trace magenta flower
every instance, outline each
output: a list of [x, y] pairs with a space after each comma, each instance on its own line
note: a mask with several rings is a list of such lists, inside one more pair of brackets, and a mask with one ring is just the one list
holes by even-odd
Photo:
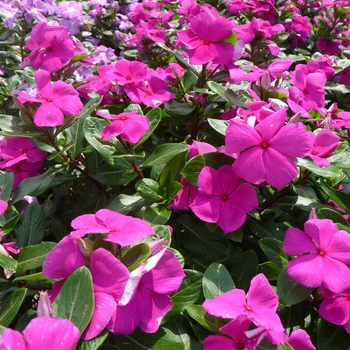
[[35, 124], [40, 127], [52, 127], [61, 125], [64, 120], [64, 115], [79, 115], [83, 105], [78, 96], [78, 92], [71, 86], [59, 80], [51, 84], [50, 75], [46, 70], [40, 70], [35, 73], [35, 80], [38, 90], [36, 97], [24, 92], [16, 91], [18, 95], [18, 100], [22, 103], [28, 102], [31, 103], [36, 102], [41, 104], [34, 114], [33, 120]]
[[263, 327], [267, 332], [267, 339], [274, 344], [284, 344], [284, 330], [279, 317], [276, 313], [278, 302], [278, 296], [269, 283], [263, 274], [259, 274], [252, 279], [247, 296], [244, 290], [238, 289], [231, 290], [213, 299], [208, 299], [203, 303], [203, 307], [209, 314], [223, 318], [231, 318], [235, 319], [241, 315], [244, 315], [258, 327]]
[[[88, 340], [95, 337], [106, 327], [112, 316], [119, 300], [122, 296], [130, 274], [125, 266], [111, 253], [103, 248], [100, 248], [93, 251], [90, 256], [90, 270], [93, 282], [95, 306], [92, 317], [82, 336], [83, 339]], [[51, 301], [54, 301], [62, 288], [66, 279], [78, 268], [86, 265], [86, 258], [80, 249], [76, 238], [70, 235], [63, 238], [50, 252], [47, 256], [43, 264], [43, 274], [48, 278], [61, 280], [55, 282], [50, 292]]]
[[0, 163], [0, 168], [9, 167], [18, 163], [21, 161], [25, 160], [31, 163], [39, 162], [42, 163], [46, 159], [47, 153], [37, 148], [35, 144], [29, 139], [24, 137], [16, 137], [12, 138], [8, 138], [0, 142], [0, 156], [5, 160]]
[[242, 180], [234, 173], [231, 166], [225, 165], [218, 170], [205, 166], [201, 171], [199, 175], [197, 185], [198, 189], [198, 193], [194, 199], [190, 202], [190, 207], [197, 217], [207, 222], [216, 223], [226, 233], [232, 232], [242, 226], [246, 219], [246, 213], [258, 207], [258, 201], [256, 192], [253, 186], [246, 183], [242, 184]]
[[114, 121], [107, 125], [102, 131], [102, 140], [104, 141], [109, 140], [115, 137], [120, 135], [120, 137], [129, 142], [135, 144], [142, 138], [146, 131], [150, 129], [148, 120], [146, 116], [140, 115], [135, 111], [129, 112], [125, 112], [117, 115], [113, 114], [110, 114], [108, 110], [104, 109], [96, 112], [96, 114], [104, 118], [109, 119], [113, 119]]
[[255, 184], [259, 184], [264, 181], [279, 189], [287, 184], [294, 179], [298, 172], [292, 158], [306, 156], [310, 150], [310, 142], [305, 127], [302, 123], [291, 123], [285, 126], [286, 116], [286, 111], [283, 108], [267, 117], [254, 128], [235, 119], [231, 120], [226, 135], [226, 151], [232, 154], [237, 152], [241, 152], [233, 165], [233, 169], [235, 173], [246, 181]]
[[45, 316], [46, 317], [39, 317], [32, 319], [23, 331], [23, 337], [20, 332], [7, 328], [4, 331], [0, 340], [0, 349], [27, 350], [45, 350], [49, 349], [62, 350], [73, 350], [80, 339], [79, 329], [69, 320]]
[[107, 329], [116, 334], [130, 334], [138, 327], [146, 333], [153, 333], [157, 331], [162, 320], [165, 315], [172, 307], [173, 303], [169, 295], [177, 291], [180, 286], [185, 275], [179, 262], [173, 253], [167, 250], [164, 245], [154, 255], [150, 257], [135, 270], [131, 272], [129, 281], [124, 294], [116, 309]]
[[43, 22], [36, 25], [32, 31], [30, 39], [27, 41], [26, 45], [30, 52], [29, 56], [22, 62], [21, 69], [29, 62], [32, 67], [36, 70], [41, 68], [51, 73], [56, 72], [64, 67], [62, 66], [69, 62], [74, 56], [74, 44], [70, 37], [66, 28], [61, 26], [49, 26]]
[[288, 263], [287, 271], [289, 276], [299, 283], [308, 287], [316, 288], [322, 286], [326, 287], [335, 293], [339, 293], [350, 287], [350, 270], [346, 265], [350, 264], [350, 235], [346, 232], [338, 229], [337, 225], [328, 219], [313, 219], [307, 221], [304, 226], [305, 232], [295, 228], [289, 228], [286, 233], [282, 249], [284, 253], [293, 256], [297, 257]]
[[305, 330], [301, 329], [298, 329], [293, 331], [289, 337], [287, 337], [287, 341], [289, 345], [291, 345], [293, 349], [298, 350], [316, 350], [315, 346], [312, 343], [310, 337]]
[[340, 140], [339, 136], [332, 132], [325, 129], [320, 131], [316, 136], [313, 132], [308, 132], [308, 134], [310, 139], [311, 149], [308, 155], [317, 165], [321, 167], [330, 165], [329, 160], [322, 158], [334, 152], [338, 145]]
[[142, 63], [143, 62], [124, 60], [125, 59], [118, 61], [115, 65], [115, 69], [113, 72], [116, 78], [117, 82], [121, 85], [132, 84], [136, 84], [145, 81], [147, 74], [147, 68], [146, 64]]
[[104, 240], [120, 244], [121, 246], [125, 246], [133, 244], [147, 236], [155, 234], [155, 232], [151, 226], [146, 222], [140, 219], [120, 214], [108, 209], [102, 209], [93, 214], [88, 214], [82, 215], [73, 220], [71, 225], [76, 230], [71, 233], [74, 237], [81, 237], [89, 233], [93, 233], [108, 234], [108, 236], [104, 238]]
[[13, 165], [9, 167], [3, 167], [7, 171], [11, 171], [14, 173], [14, 177], [13, 192], [18, 186], [24, 179], [40, 175], [39, 171], [42, 167], [42, 162], [34, 162], [34, 163], [23, 160], [18, 163]]
[[5, 201], [1, 199], [0, 200], [0, 216], [3, 215], [6, 210], [8, 206], [8, 203]]
[[212, 335], [204, 339], [203, 344], [204, 350], [213, 350], [222, 349], [239, 350], [243, 349], [248, 350], [255, 350], [257, 346], [261, 341], [264, 337], [266, 332], [264, 328], [260, 327], [260, 328], [248, 330], [251, 322], [246, 316], [240, 315], [234, 320], [230, 322], [224, 326], [220, 328], [220, 331], [230, 336], [232, 339], [217, 335]]
[[234, 54], [234, 48], [232, 44], [223, 42], [223, 40], [231, 36], [233, 29], [233, 23], [224, 18], [215, 16], [215, 15], [208, 11], [204, 11], [195, 16], [190, 22], [190, 23], [186, 30], [178, 33], [178, 37], [189, 49], [189, 58], [191, 63], [198, 65], [212, 62], [216, 64], [227, 64], [231, 61]]
[[323, 300], [318, 311], [320, 313], [321, 317], [331, 323], [344, 326], [347, 332], [350, 333], [350, 288], [347, 289], [340, 293], [335, 293], [323, 287], [320, 288], [320, 289]]

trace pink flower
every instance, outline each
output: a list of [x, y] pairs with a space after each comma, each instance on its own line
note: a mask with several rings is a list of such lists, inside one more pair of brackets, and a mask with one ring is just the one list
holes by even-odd
[[120, 135], [124, 140], [134, 144], [138, 142], [142, 138], [146, 131], [150, 129], [149, 124], [147, 117], [140, 115], [135, 111], [129, 112], [125, 112], [118, 115], [110, 114], [108, 110], [100, 110], [95, 113], [104, 118], [109, 119], [113, 119], [114, 121], [107, 125], [102, 131], [102, 141], [109, 140]]
[[35, 80], [39, 92], [35, 97], [25, 92], [15, 91], [18, 95], [18, 100], [22, 103], [28, 102], [31, 103], [36, 102], [41, 104], [34, 114], [33, 120], [35, 124], [40, 127], [49, 127], [58, 126], [62, 124], [64, 120], [64, 115], [79, 115], [83, 105], [78, 96], [78, 92], [71, 86], [59, 80], [53, 83], [50, 80], [50, 74], [44, 70], [40, 70], [35, 73]]
[[118, 84], [122, 85], [131, 84], [136, 84], [145, 81], [147, 74], [147, 67], [144, 63], [136, 61], [129, 61], [124, 59], [119, 61], [115, 64], [115, 69], [113, 72]]
[[248, 330], [251, 322], [246, 316], [240, 315], [232, 321], [220, 328], [220, 331], [230, 336], [232, 339], [217, 335], [212, 335], [203, 340], [203, 344], [204, 350], [211, 350], [224, 349], [239, 350], [243, 349], [248, 350], [255, 350], [257, 346], [261, 341], [264, 337], [266, 332], [264, 328], [261, 327], [256, 329], [252, 329]]
[[312, 343], [310, 337], [306, 332], [306, 331], [302, 329], [298, 329], [294, 331], [293, 331], [289, 337], [287, 337], [287, 343], [291, 345], [293, 349], [298, 350], [316, 350], [315, 346]]
[[322, 286], [327, 288], [336, 293], [338, 293], [350, 287], [350, 270], [346, 265], [350, 264], [350, 235], [346, 232], [338, 229], [337, 225], [328, 219], [313, 219], [307, 221], [304, 226], [305, 232], [295, 228], [289, 228], [286, 233], [282, 249], [285, 254], [298, 257], [288, 263], [287, 271], [289, 276], [299, 283], [308, 287], [316, 288]]
[[146, 333], [153, 333], [157, 331], [162, 320], [165, 315], [172, 307], [173, 303], [169, 295], [177, 291], [185, 275], [179, 262], [173, 253], [167, 250], [165, 246], [161, 246], [150, 257], [135, 270], [131, 272], [129, 281], [123, 296], [117, 307], [108, 327], [110, 331], [116, 334], [130, 334], [138, 327]]
[[102, 209], [93, 214], [88, 214], [82, 215], [73, 220], [71, 225], [76, 230], [71, 233], [74, 237], [81, 237], [89, 233], [102, 234], [108, 234], [108, 236], [104, 238], [104, 240], [120, 244], [121, 246], [125, 246], [133, 244], [147, 236], [155, 234], [155, 232], [151, 226], [146, 222], [140, 219], [123, 215], [108, 209]]
[[233, 172], [231, 166], [225, 165], [218, 170], [205, 166], [201, 171], [199, 175], [197, 185], [198, 189], [198, 193], [194, 199], [190, 202], [190, 207], [197, 217], [207, 222], [216, 223], [226, 233], [234, 231], [243, 225], [246, 219], [246, 213], [258, 207], [258, 201], [256, 192], [253, 186], [247, 183], [243, 184], [241, 179]]
[[1, 199], [0, 200], [0, 216], [3, 215], [6, 210], [8, 206], [8, 203], [5, 201]]
[[330, 165], [330, 163], [327, 159], [321, 158], [328, 155], [334, 152], [338, 145], [340, 140], [339, 136], [328, 130], [325, 129], [320, 131], [316, 136], [313, 132], [308, 132], [308, 134], [310, 139], [311, 149], [308, 155], [317, 165], [321, 167]]
[[224, 18], [218, 17], [208, 11], [200, 13], [191, 20], [187, 29], [178, 33], [178, 37], [183, 43], [189, 47], [189, 59], [192, 64], [203, 64], [211, 62], [218, 64], [227, 64], [231, 61], [234, 54], [234, 48], [232, 44], [223, 42], [223, 40], [231, 36], [233, 29], [233, 24], [228, 20]]
[[20, 332], [7, 328], [4, 331], [1, 338], [0, 349], [27, 350], [45, 350], [49, 349], [62, 350], [73, 350], [80, 339], [79, 329], [69, 320], [45, 316], [46, 317], [39, 317], [32, 319], [23, 331], [23, 337]]
[[39, 162], [42, 163], [46, 159], [47, 153], [37, 148], [35, 144], [29, 139], [24, 137], [5, 138], [0, 144], [0, 156], [5, 160], [2, 162], [0, 162], [0, 168], [9, 167], [18, 163], [21, 161], [25, 160], [31, 163]]
[[36, 25], [32, 31], [30, 39], [27, 41], [26, 45], [30, 52], [29, 56], [22, 63], [21, 68], [23, 68], [29, 61], [31, 66], [36, 70], [41, 68], [51, 73], [56, 72], [64, 67], [62, 66], [69, 62], [74, 56], [74, 44], [70, 37], [66, 28], [61, 26], [49, 26], [43, 22]]
[[320, 289], [323, 300], [318, 311], [323, 318], [329, 322], [338, 325], [342, 325], [350, 334], [350, 288], [348, 288], [342, 292], [338, 293], [334, 293], [331, 291], [323, 287], [320, 288]]
[[263, 327], [267, 332], [267, 339], [274, 344], [284, 344], [284, 330], [279, 317], [276, 313], [278, 302], [278, 296], [269, 283], [263, 274], [259, 274], [252, 279], [247, 296], [244, 290], [238, 289], [231, 290], [213, 299], [208, 299], [203, 303], [203, 307], [209, 314], [223, 318], [233, 318], [235, 319], [241, 315], [244, 315], [258, 327]]
[[232, 153], [241, 152], [233, 165], [233, 169], [235, 173], [246, 181], [255, 184], [259, 184], [264, 181], [279, 189], [289, 183], [297, 174], [297, 168], [292, 159], [294, 157], [305, 157], [311, 148], [306, 130], [302, 123], [291, 123], [285, 126], [286, 116], [286, 112], [283, 108], [267, 117], [254, 128], [239, 121], [235, 120], [231, 120], [227, 130], [225, 142], [227, 152]]

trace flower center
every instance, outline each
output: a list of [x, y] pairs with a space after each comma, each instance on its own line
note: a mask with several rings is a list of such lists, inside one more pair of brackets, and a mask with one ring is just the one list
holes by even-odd
[[209, 45], [210, 43], [211, 42], [207, 39], [206, 39], [203, 41], [204, 45]]
[[318, 254], [322, 256], [325, 256], [326, 254], [323, 250], [319, 250]]
[[246, 305], [245, 308], [247, 311], [252, 311], [252, 308], [250, 306]]
[[52, 48], [50, 47], [48, 47], [44, 50], [47, 52], [51, 52], [52, 50]]
[[312, 151], [311, 154], [313, 155], [317, 155], [319, 153], [316, 151]]
[[228, 199], [228, 195], [226, 194], [222, 194], [221, 197], [222, 200], [225, 201]]
[[266, 149], [266, 147], [267, 149], [269, 145], [268, 141], [263, 141], [261, 144], [262, 147]]

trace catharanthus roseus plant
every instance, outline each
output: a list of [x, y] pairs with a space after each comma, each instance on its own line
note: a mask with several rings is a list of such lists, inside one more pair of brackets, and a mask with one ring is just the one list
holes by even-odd
[[349, 282], [350, 250], [350, 130], [350, 54], [350, 1], [172, 0], [74, 1], [0, 0], [0, 123], [0, 349], [102, 349], [227, 349], [342, 350], [350, 348]]

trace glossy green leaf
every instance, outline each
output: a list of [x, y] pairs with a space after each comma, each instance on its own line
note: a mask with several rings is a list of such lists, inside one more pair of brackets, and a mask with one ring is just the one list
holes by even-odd
[[124, 254], [120, 260], [126, 266], [130, 272], [134, 270], [139, 264], [143, 262], [150, 256], [151, 252], [149, 245], [144, 243], [143, 243], [136, 245], [131, 248]]
[[0, 248], [0, 265], [1, 267], [11, 271], [14, 272], [16, 271], [18, 263], [17, 260], [14, 259], [10, 256], [5, 255], [6, 252], [2, 246]]
[[122, 214], [126, 215], [131, 211], [136, 211], [140, 209], [141, 209], [144, 204], [145, 200], [138, 194], [137, 193], [133, 195], [131, 195], [121, 194], [111, 201], [107, 206], [108, 209], [118, 212]]
[[192, 106], [185, 102], [179, 102], [175, 100], [172, 100], [166, 103], [165, 104], [165, 110], [170, 114], [177, 116], [182, 116], [182, 117], [191, 115], [194, 111], [195, 107]]
[[225, 136], [226, 135], [226, 131], [228, 127], [229, 123], [230, 122], [226, 120], [214, 119], [208, 118], [207, 120], [210, 126], [219, 133]]
[[322, 219], [329, 219], [336, 223], [340, 223], [341, 224], [349, 227], [350, 225], [348, 221], [337, 211], [333, 209], [327, 208], [322, 208], [317, 211], [317, 218]]
[[348, 348], [350, 344], [350, 334], [345, 330], [343, 326], [335, 325], [328, 322], [320, 318], [317, 324], [317, 350], [343, 350]]
[[171, 298], [173, 302], [173, 308], [168, 312], [164, 318], [164, 323], [168, 320], [178, 314], [186, 308], [189, 305], [196, 303], [198, 299], [201, 294], [202, 288], [202, 282], [203, 274], [197, 271], [193, 270], [183, 270], [186, 274], [185, 278], [182, 282], [177, 292], [172, 295]]
[[155, 225], [163, 225], [167, 223], [169, 219], [171, 214], [171, 210], [167, 209], [166, 205], [160, 204], [153, 204], [153, 205], [146, 207], [142, 214], [142, 218], [150, 223], [150, 224]]
[[22, 288], [16, 290], [12, 293], [7, 296], [6, 298], [0, 301], [0, 325], [4, 327], [8, 327], [16, 316], [21, 306], [26, 294], [27, 290], [26, 288]]
[[212, 263], [205, 272], [203, 278], [203, 293], [206, 299], [213, 299], [226, 292], [235, 288], [235, 284], [230, 274], [224, 265], [217, 263]]
[[83, 266], [74, 271], [65, 282], [59, 294], [52, 305], [52, 310], [53, 316], [70, 320], [76, 325], [81, 334], [89, 323], [94, 309], [94, 297], [91, 273], [87, 268]]
[[135, 186], [138, 193], [142, 198], [151, 202], [157, 202], [163, 199], [163, 197], [158, 193], [160, 192], [159, 185], [157, 182], [149, 178], [143, 178], [137, 182], [136, 186]]
[[163, 144], [159, 146], [157, 146], [153, 153], [145, 160], [142, 166], [143, 167], [159, 165], [162, 165], [166, 163], [179, 153], [183, 152], [187, 152], [187, 147], [183, 144], [179, 144], [173, 143], [175, 144]]
[[161, 120], [161, 109], [157, 108], [154, 108], [146, 114], [146, 116], [148, 120], [150, 129], [147, 131], [146, 132], [137, 144], [135, 144], [134, 148], [136, 149], [138, 146], [143, 144], [153, 133], [159, 124]]
[[279, 302], [283, 304], [290, 305], [294, 305], [299, 303], [303, 301], [310, 295], [314, 288], [309, 288], [302, 285], [297, 282], [288, 276], [287, 270], [283, 270], [280, 274], [277, 281], [277, 293], [279, 298]]
[[181, 173], [192, 186], [197, 186], [197, 182], [198, 178], [200, 172], [204, 166], [208, 166], [217, 169], [224, 165], [232, 165], [234, 159], [231, 157], [223, 153], [211, 152], [213, 153], [208, 153], [197, 156], [193, 158], [186, 164]]
[[19, 226], [17, 232], [18, 242], [20, 247], [23, 247], [37, 244], [43, 239], [45, 231], [46, 225], [46, 216], [43, 208], [39, 203], [34, 201], [29, 205], [24, 217]]
[[221, 262], [226, 260], [229, 255], [229, 245], [227, 239], [219, 236], [209, 231], [205, 223], [189, 215], [184, 214], [176, 219], [173, 224], [174, 232], [181, 243], [190, 253], [199, 258], [210, 263], [213, 262]]
[[1, 188], [0, 195], [0, 199], [7, 201], [10, 199], [12, 191], [14, 179], [14, 173], [10, 171], [8, 171], [6, 172], [0, 176], [0, 190]]
[[297, 158], [296, 165], [299, 167], [305, 168], [313, 173], [326, 178], [337, 178], [342, 176], [342, 172], [337, 167], [333, 166], [322, 167], [322, 168], [318, 166], [312, 161], [307, 159], [301, 158]]
[[329, 186], [326, 182], [321, 179], [320, 182], [321, 189], [325, 192], [327, 196], [336, 203], [339, 207], [345, 211], [350, 212], [350, 199], [349, 195], [340, 191], [338, 191]]
[[42, 272], [37, 272], [39, 273], [36, 273], [19, 277], [14, 279], [13, 282], [22, 281], [43, 281], [47, 284], [50, 284], [50, 280], [44, 276]]
[[241, 289], [247, 290], [253, 277], [257, 274], [258, 262], [258, 257], [254, 250], [249, 250], [242, 253], [235, 262], [231, 271], [237, 277], [239, 281], [239, 285], [237, 287]]
[[94, 338], [88, 341], [84, 340], [81, 340], [76, 347], [76, 350], [95, 350], [100, 349], [100, 347], [107, 338], [108, 334], [109, 334], [108, 330], [104, 330], [101, 334]]
[[282, 270], [286, 269], [288, 263], [288, 259], [287, 255], [282, 252], [282, 242], [272, 238], [264, 238], [259, 240], [259, 245], [271, 262], [275, 264], [276, 266]]
[[215, 333], [217, 333], [219, 330], [216, 323], [216, 318], [213, 316], [207, 313], [201, 305], [193, 304], [195, 305], [190, 305], [186, 307], [186, 310], [190, 316], [205, 328]]

